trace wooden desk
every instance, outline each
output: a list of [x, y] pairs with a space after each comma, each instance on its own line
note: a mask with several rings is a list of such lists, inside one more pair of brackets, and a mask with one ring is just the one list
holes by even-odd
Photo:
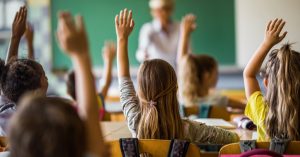
[[105, 140], [105, 141], [109, 141], [118, 140], [121, 138], [128, 138], [132, 137], [130, 132], [127, 126], [127, 122], [123, 121], [124, 122], [100, 122], [101, 127], [103, 136]]
[[[120, 138], [126, 138], [131, 137], [131, 134], [127, 126], [127, 122], [123, 121], [125, 122], [100, 122], [102, 128], [102, 132], [106, 141], [118, 140]], [[252, 134], [256, 131], [252, 131], [243, 129], [231, 129], [228, 131], [231, 131], [237, 133], [240, 137], [241, 140], [251, 140], [252, 138]]]

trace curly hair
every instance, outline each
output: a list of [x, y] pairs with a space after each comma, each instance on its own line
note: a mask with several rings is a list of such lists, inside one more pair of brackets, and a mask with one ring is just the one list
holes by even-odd
[[181, 96], [182, 96], [185, 103], [185, 105], [190, 105], [196, 100], [203, 95], [197, 94], [203, 89], [204, 85], [208, 82], [205, 82], [204, 77], [205, 73], [211, 73], [214, 71], [213, 70], [217, 69], [217, 62], [213, 57], [206, 55], [195, 55], [189, 54], [183, 58], [181, 64], [183, 64], [179, 66], [179, 84]]
[[16, 59], [12, 60], [5, 65], [3, 60], [0, 59], [0, 86], [3, 93], [7, 98], [14, 102], [17, 102], [23, 94], [29, 91], [32, 91], [41, 88], [42, 85], [41, 80], [44, 74], [44, 70], [40, 64], [33, 60], [27, 59]]

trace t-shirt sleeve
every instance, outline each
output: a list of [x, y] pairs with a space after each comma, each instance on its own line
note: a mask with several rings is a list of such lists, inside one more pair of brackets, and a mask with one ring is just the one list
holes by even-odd
[[264, 122], [266, 114], [267, 108], [266, 104], [265, 103], [264, 98], [261, 92], [262, 91], [257, 91], [252, 94], [248, 100], [245, 110], [245, 115], [251, 119], [254, 123], [254, 124], [259, 125]]

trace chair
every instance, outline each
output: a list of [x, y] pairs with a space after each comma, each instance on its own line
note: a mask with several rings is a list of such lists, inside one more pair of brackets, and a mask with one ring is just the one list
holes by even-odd
[[[219, 153], [220, 155], [231, 154], [241, 154], [240, 147], [239, 143], [231, 143], [233, 144], [229, 144], [222, 147]], [[287, 144], [286, 153], [289, 154], [300, 154], [300, 141], [291, 141], [293, 142], [289, 142], [288, 146]], [[270, 142], [256, 142], [256, 148], [267, 149], [269, 149]]]
[[[212, 105], [210, 108], [210, 109], [209, 113], [208, 118], [218, 118], [223, 119], [227, 121], [230, 121], [231, 117], [231, 114], [227, 111], [227, 107], [225, 106], [220, 106]], [[197, 106], [193, 106], [191, 107], [184, 107], [184, 113], [186, 117], [187, 115], [187, 117], [191, 115], [198, 115], [199, 113], [199, 107]]]
[[[145, 139], [141, 139], [143, 140], [139, 140], [139, 149], [140, 153], [148, 153], [152, 155], [154, 157], [166, 157], [168, 154], [170, 143], [172, 141], [168, 140], [163, 140]], [[114, 141], [108, 142], [111, 152], [111, 156], [116, 157], [122, 157], [122, 155], [120, 147], [119, 140]], [[186, 157], [200, 157], [200, 150], [196, 145], [191, 143], [189, 146], [188, 151]]]

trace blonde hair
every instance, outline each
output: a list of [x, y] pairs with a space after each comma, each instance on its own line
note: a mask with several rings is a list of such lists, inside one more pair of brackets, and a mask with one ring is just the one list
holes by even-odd
[[271, 52], [269, 60], [267, 64], [266, 75], [268, 79], [268, 84], [266, 96], [265, 100], [268, 105], [269, 109], [265, 120], [266, 130], [270, 138], [288, 138], [292, 140], [300, 140], [299, 129], [299, 123], [300, 87], [300, 54], [297, 52], [291, 49], [289, 44], [285, 44], [278, 50], [274, 50]]
[[204, 74], [208, 72], [209, 73], [213, 72], [213, 70], [217, 69], [217, 64], [216, 60], [212, 57], [207, 55], [193, 55], [189, 54], [182, 58], [179, 68], [180, 92], [184, 102], [186, 106], [192, 106], [195, 101], [196, 100], [200, 97], [205, 96], [203, 95], [199, 95], [199, 91], [203, 90], [203, 87], [206, 82], [204, 80]]
[[141, 115], [137, 133], [138, 138], [145, 139], [171, 139], [175, 138], [182, 139], [183, 137], [183, 127], [181, 119], [179, 112], [179, 104], [177, 98], [177, 81], [176, 74], [174, 70], [168, 62], [158, 59], [152, 59], [144, 62], [141, 66], [139, 70], [138, 77], [138, 85], [139, 83], [138, 93], [140, 101]]

